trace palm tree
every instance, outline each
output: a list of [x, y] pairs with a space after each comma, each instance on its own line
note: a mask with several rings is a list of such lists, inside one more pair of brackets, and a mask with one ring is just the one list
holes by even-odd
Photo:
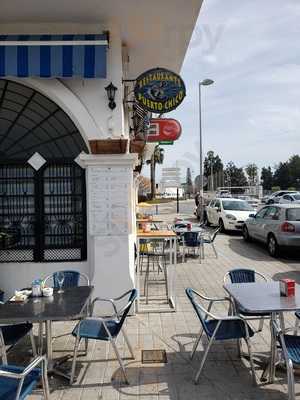
[[154, 199], [156, 195], [156, 179], [155, 175], [156, 164], [162, 164], [164, 160], [164, 149], [160, 148], [159, 145], [157, 145], [154, 151], [150, 161], [151, 182], [151, 199]]

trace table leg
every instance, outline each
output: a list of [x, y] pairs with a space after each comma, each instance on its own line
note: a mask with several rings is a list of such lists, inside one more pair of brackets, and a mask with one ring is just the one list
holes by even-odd
[[137, 250], [137, 259], [136, 278], [136, 287], [138, 291], [138, 297], [136, 303], [136, 312], [139, 312], [140, 304], [140, 266], [141, 259], [140, 258], [140, 240], [141, 239], [137, 238], [136, 246]]
[[173, 268], [172, 285], [172, 297], [174, 310], [176, 311], [176, 277], [177, 259], [177, 238], [174, 238], [172, 239], [173, 243], [173, 248], [174, 250], [173, 255], [174, 259], [173, 260]]
[[285, 332], [285, 326], [284, 315], [281, 311], [279, 314], [279, 317], [280, 327], [283, 333]]
[[46, 350], [48, 365], [48, 374], [52, 376], [55, 375], [63, 378], [69, 381], [70, 379], [70, 374], [66, 373], [58, 368], [59, 366], [68, 360], [71, 356], [71, 355], [64, 356], [56, 360], [53, 359], [53, 346], [52, 325], [52, 321], [47, 320], [49, 321], [46, 321]]
[[273, 325], [273, 321], [276, 321], [276, 313], [271, 313], [270, 323], [271, 339], [271, 355], [270, 359], [269, 376], [269, 383], [273, 383], [274, 382], [275, 374], [275, 368], [276, 348], [276, 338]]
[[50, 320], [46, 321], [46, 347], [48, 363], [52, 361], [53, 356], [52, 335], [52, 321], [48, 321]]
[[271, 313], [270, 324], [271, 342], [270, 355], [269, 359], [266, 364], [260, 379], [263, 383], [264, 382], [268, 380], [268, 383], [273, 383], [273, 382], [275, 378], [276, 358], [276, 335], [273, 328], [273, 321], [277, 321], [276, 320], [277, 313]]

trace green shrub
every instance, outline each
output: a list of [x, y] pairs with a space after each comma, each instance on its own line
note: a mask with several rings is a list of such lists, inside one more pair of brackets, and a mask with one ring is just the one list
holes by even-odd
[[280, 191], [282, 189], [278, 186], [274, 186], [271, 188], [272, 192]]

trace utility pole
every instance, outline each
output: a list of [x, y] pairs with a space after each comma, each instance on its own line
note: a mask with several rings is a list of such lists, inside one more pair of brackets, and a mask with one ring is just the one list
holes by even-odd
[[211, 172], [210, 170], [211, 176], [211, 190], [213, 193], [214, 189], [214, 183], [213, 168], [213, 163], [211, 162], [210, 168]]
[[207, 86], [211, 85], [215, 82], [214, 81], [210, 79], [205, 79], [199, 82], [199, 126], [200, 146], [200, 169], [200, 196], [199, 203], [201, 211], [201, 221], [203, 221], [204, 201], [203, 203], [204, 187], [203, 164], [203, 155], [202, 134], [202, 126], [201, 105], [201, 86]]

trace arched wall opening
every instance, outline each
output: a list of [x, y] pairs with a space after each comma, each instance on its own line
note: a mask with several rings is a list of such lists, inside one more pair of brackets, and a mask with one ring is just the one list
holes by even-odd
[[56, 103], [35, 89], [13, 81], [0, 79], [0, 229], [3, 234], [16, 236], [16, 240], [10, 243], [2, 241], [2, 249], [0, 244], [0, 263], [39, 262], [53, 262], [82, 261], [87, 259], [86, 204], [85, 171], [74, 161], [81, 152], [88, 152], [88, 147], [77, 127], [67, 113]]

